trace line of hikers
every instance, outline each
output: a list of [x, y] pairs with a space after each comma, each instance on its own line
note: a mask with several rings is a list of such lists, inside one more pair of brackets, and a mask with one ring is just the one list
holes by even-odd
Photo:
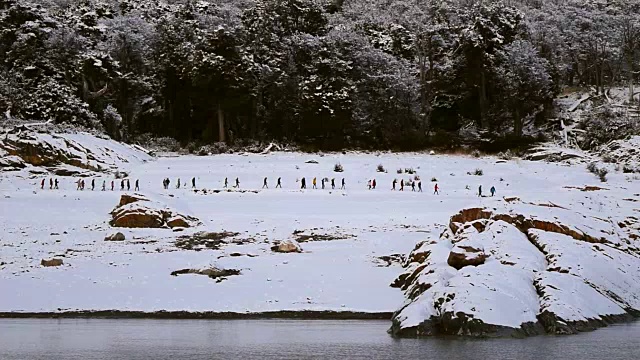
[[[399, 183], [400, 185], [398, 191], [404, 191], [405, 186], [411, 186], [412, 191], [416, 192], [416, 184], [418, 188], [417, 192], [423, 192], [421, 180], [405, 182], [402, 178]], [[321, 178], [321, 189], [325, 189], [329, 181], [332, 190], [336, 188], [335, 179]], [[130, 179], [121, 179], [120, 184], [120, 191], [131, 190]], [[49, 189], [59, 189], [59, 183], [58, 179], [49, 178]], [[371, 179], [367, 181], [367, 186], [369, 190], [376, 190], [377, 183], [375, 179]], [[85, 179], [76, 180], [77, 190], [85, 190]], [[168, 177], [163, 180], [163, 186], [165, 190], [169, 189], [171, 181]], [[303, 177], [300, 181], [301, 185], [300, 189], [307, 189], [306, 178]], [[278, 176], [275, 188], [282, 188], [282, 179]], [[312, 178], [312, 189], [318, 189], [317, 184], [317, 177]], [[396, 191], [398, 180], [393, 179], [391, 191]], [[268, 189], [268, 177], [263, 178], [263, 189]], [[346, 190], [346, 185], [345, 178], [342, 178], [340, 190]], [[434, 183], [434, 194], [439, 195], [439, 188], [438, 183]], [[107, 191], [107, 181], [103, 180], [101, 191]], [[138, 178], [135, 182], [134, 191], [140, 191]], [[240, 188], [240, 181], [236, 176], [234, 188]], [[180, 189], [182, 185], [180, 177], [177, 179], [176, 189]], [[490, 196], [494, 197], [496, 190], [493, 185], [490, 189]], [[115, 181], [111, 179], [110, 190], [114, 192], [115, 186]], [[192, 189], [196, 189], [196, 177], [191, 180]], [[91, 179], [91, 190], [95, 191], [95, 179]], [[224, 189], [229, 187], [228, 178], [224, 178]], [[46, 179], [41, 179], [41, 189], [45, 189]], [[478, 197], [483, 197], [481, 184], [478, 189]], [[466, 189], [470, 189], [467, 185]]]
[[[496, 191], [495, 187], [493, 185], [490, 189], [491, 197], [493, 197], [495, 195]], [[482, 185], [480, 185], [478, 189], [478, 197], [482, 197]]]
[[[165, 190], [170, 188], [169, 187], [171, 182], [169, 178], [165, 178], [163, 181], [163, 187]], [[177, 180], [176, 190], [181, 188], [181, 186], [186, 187], [186, 184], [183, 186], [179, 177]], [[196, 179], [194, 176], [191, 181], [192, 185], [192, 189], [195, 189], [196, 187]]]
[[[50, 190], [55, 189], [59, 189], [59, 182], [57, 178], [56, 179], [50, 178], [49, 181], [49, 188]], [[41, 189], [43, 189], [45, 188], [46, 180], [47, 179], [42, 179], [41, 182]]]
[[[130, 191], [131, 187], [130, 180], [128, 179], [122, 179], [120, 183], [120, 190], [123, 191], [125, 190]], [[81, 191], [85, 190], [86, 184], [84, 179], [79, 179], [75, 182], [76, 184], [76, 190]], [[59, 180], [51, 178], [49, 180], [49, 189], [59, 189]], [[107, 191], [107, 181], [103, 179], [102, 187], [101, 191]], [[96, 182], [95, 178], [91, 180], [91, 190], [94, 191], [96, 187]], [[136, 180], [135, 183], [134, 191], [140, 191], [139, 180]], [[111, 179], [110, 190], [114, 192], [115, 186], [115, 181]], [[46, 179], [41, 179], [41, 189], [45, 189]]]

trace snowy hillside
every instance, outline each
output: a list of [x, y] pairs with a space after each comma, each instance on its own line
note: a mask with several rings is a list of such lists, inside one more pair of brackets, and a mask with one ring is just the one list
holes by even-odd
[[[639, 229], [640, 179], [612, 168], [605, 184], [580, 165], [427, 154], [310, 154], [288, 153], [164, 157], [151, 162], [145, 153], [110, 141], [76, 135], [69, 137], [39, 137], [37, 141], [51, 144], [100, 169], [126, 168], [131, 191], [126, 191], [126, 181], [114, 180], [115, 191], [110, 190], [113, 175], [95, 173], [86, 179], [85, 191], [77, 191], [74, 177], [58, 177], [60, 190], [49, 190], [48, 180], [52, 175], [35, 166], [0, 173], [0, 289], [0, 312], [57, 312], [86, 310], [248, 312], [283, 311], [345, 311], [395, 314], [393, 330], [402, 335], [426, 334], [466, 324], [478, 325], [458, 333], [474, 335], [521, 328], [528, 333], [575, 331], [578, 321], [591, 320], [584, 327], [626, 318], [640, 308]], [[408, 184], [403, 191], [390, 191], [394, 178], [407, 184], [419, 178], [424, 192], [413, 192]], [[369, 179], [376, 179], [376, 190], [366, 188]], [[167, 177], [172, 181], [166, 191], [161, 182]], [[306, 177], [307, 190], [300, 190], [301, 178]], [[341, 164], [344, 172], [333, 172], [336, 164]], [[486, 196], [493, 185], [497, 196]], [[485, 197], [476, 196], [481, 184]], [[338, 190], [344, 177], [347, 189]], [[441, 194], [432, 194], [436, 182]], [[231, 188], [238, 177], [240, 189]], [[269, 188], [261, 189], [266, 176]], [[278, 176], [283, 188], [275, 188]], [[224, 190], [225, 176], [230, 188]], [[318, 189], [312, 189], [315, 176]], [[107, 191], [100, 191], [104, 181]]]

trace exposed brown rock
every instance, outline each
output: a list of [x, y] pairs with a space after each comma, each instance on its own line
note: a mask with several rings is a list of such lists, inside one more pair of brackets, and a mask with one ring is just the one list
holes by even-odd
[[179, 216], [175, 216], [167, 221], [167, 225], [171, 228], [182, 227], [182, 228], [186, 228], [190, 227], [190, 225], [184, 217], [177, 215]]
[[455, 247], [450, 253], [447, 261], [449, 265], [459, 270], [466, 266], [477, 266], [483, 264], [489, 256], [485, 254], [482, 250], [469, 247]]
[[125, 239], [125, 235], [123, 234], [124, 233], [118, 232], [105, 237], [105, 241], [124, 241]]
[[299, 244], [294, 240], [284, 240], [286, 241], [282, 241], [271, 247], [271, 250], [275, 252], [286, 253], [294, 253], [292, 252], [298, 253], [302, 252], [302, 250]]
[[43, 259], [41, 261], [41, 266], [48, 267], [55, 267], [63, 265], [63, 260], [54, 258], [49, 260]]

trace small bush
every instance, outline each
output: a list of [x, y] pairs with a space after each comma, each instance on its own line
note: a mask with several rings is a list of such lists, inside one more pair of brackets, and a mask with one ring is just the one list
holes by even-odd
[[471, 155], [476, 158], [479, 158], [480, 156], [480, 152], [477, 150], [473, 150], [475, 151], [472, 151]]
[[405, 173], [412, 175], [416, 173], [416, 171], [412, 168], [405, 168]]
[[594, 162], [587, 164], [587, 170], [595, 175], [599, 178], [601, 182], [606, 182], [607, 180], [606, 175], [607, 177], [608, 171], [606, 168], [598, 168], [597, 164]]
[[603, 162], [608, 163], [614, 163], [616, 162], [614, 158], [609, 154], [604, 154], [602, 157]]
[[386, 172], [386, 171], [383, 165], [381, 164], [380, 163], [377, 167], [377, 172], [383, 173]]
[[403, 169], [399, 168], [397, 171], [397, 174], [402, 174], [403, 173]]
[[630, 166], [625, 165], [622, 170], [624, 174], [625, 173], [636, 173], [640, 172], [640, 169], [630, 167]]
[[509, 149], [504, 152], [500, 152], [498, 155], [499, 158], [503, 160], [512, 160], [514, 156], [513, 152]]
[[344, 170], [343, 166], [339, 163], [336, 163], [334, 166], [334, 172], [343, 172]]
[[483, 170], [479, 168], [475, 169], [475, 170], [473, 174], [477, 176], [483, 176]]
[[122, 179], [127, 178], [129, 174], [125, 172], [120, 171], [116, 171], [114, 175], [116, 179]]
[[606, 175], [607, 177], [608, 171], [608, 170], [604, 168], [600, 168], [598, 172], [598, 176], [601, 182], [606, 182], [607, 180]]
[[438, 181], [437, 178], [433, 177], [431, 178], [431, 182], [437, 182]]
[[417, 175], [415, 175], [414, 178], [415, 181], [420, 181], [420, 177]]

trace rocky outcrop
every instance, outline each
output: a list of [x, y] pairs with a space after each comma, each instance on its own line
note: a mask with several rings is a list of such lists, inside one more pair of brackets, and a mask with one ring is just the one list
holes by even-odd
[[63, 265], [63, 260], [61, 259], [53, 258], [53, 259], [46, 260], [48, 259], [42, 259], [41, 262], [41, 266], [48, 267], [55, 267]]
[[109, 225], [116, 227], [135, 228], [160, 228], [164, 227], [173, 228], [178, 227], [183, 228], [187, 228], [198, 224], [198, 219], [193, 217], [177, 213], [176, 211], [156, 202], [152, 201], [141, 195], [123, 195], [120, 200], [119, 204], [111, 213], [112, 218]]
[[175, 243], [176, 247], [186, 250], [193, 250], [198, 251], [206, 249], [217, 250], [223, 245], [227, 243], [227, 239], [240, 235], [239, 233], [226, 231], [220, 232], [207, 232], [203, 231], [190, 235], [179, 236]]
[[277, 243], [273, 246], [271, 248], [272, 251], [282, 253], [298, 253], [302, 252], [302, 250], [298, 242], [294, 240], [284, 240], [286, 241], [281, 241]]
[[640, 311], [640, 257], [637, 252], [637, 243], [625, 237], [619, 226], [611, 221], [585, 216], [563, 208], [529, 204], [514, 201], [504, 210], [474, 208], [464, 210], [451, 217], [449, 227], [439, 237], [420, 242], [409, 255], [404, 265], [405, 271], [390, 285], [402, 289], [406, 299], [404, 304], [394, 315], [390, 332], [397, 336], [414, 336], [449, 335], [482, 337], [491, 336], [526, 336], [545, 333], [570, 334], [629, 319]]
[[29, 126], [21, 126], [5, 134], [0, 141], [0, 167], [22, 167], [26, 164], [51, 168], [60, 175], [73, 171], [73, 167], [86, 170], [102, 172], [116, 170], [120, 165], [136, 161], [143, 162], [152, 159], [147, 153], [143, 152], [141, 148], [119, 143], [110, 139], [98, 137], [87, 133], [50, 133], [32, 130]]
[[184, 269], [178, 270], [171, 272], [171, 276], [176, 276], [184, 274], [195, 274], [208, 276], [209, 278], [216, 279], [220, 282], [225, 279], [229, 276], [239, 275], [241, 274], [240, 270], [232, 269], [221, 269], [214, 267], [209, 268], [201, 269]]

